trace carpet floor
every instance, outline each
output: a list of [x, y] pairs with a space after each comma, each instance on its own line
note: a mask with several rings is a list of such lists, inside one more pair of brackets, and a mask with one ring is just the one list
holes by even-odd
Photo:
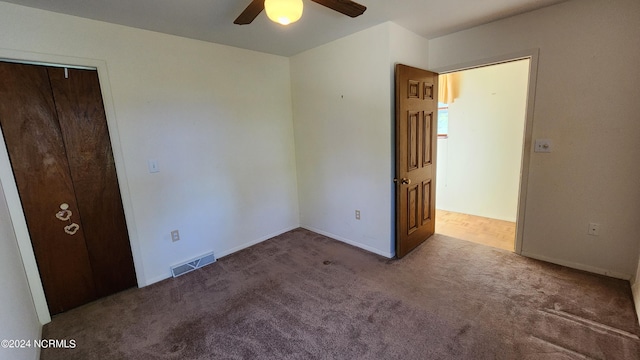
[[133, 289], [105, 298], [56, 316], [43, 328], [43, 338], [75, 340], [75, 349], [42, 349], [41, 359], [112, 359], [500, 359], [640, 359], [640, 332], [628, 282], [575, 270], [522, 257], [510, 252], [436, 234], [412, 253], [400, 260], [390, 260], [303, 229], [296, 229], [221, 259], [205, 268], [140, 289]]

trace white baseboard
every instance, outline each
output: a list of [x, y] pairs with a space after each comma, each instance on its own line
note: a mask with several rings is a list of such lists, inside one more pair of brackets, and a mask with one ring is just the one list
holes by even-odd
[[[213, 251], [216, 258], [216, 260], [223, 257], [244, 249], [252, 246], [289, 231], [293, 230], [300, 227], [299, 225], [294, 225], [296, 226], [289, 227], [279, 230], [275, 232], [232, 248], [220, 251], [216, 251], [212, 249], [208, 251], [212, 251]], [[167, 267], [167, 273], [157, 276], [147, 280], [143, 287], [162, 281], [171, 277], [171, 273], [168, 264]], [[206, 253], [207, 251], [205, 251], [202, 253]], [[198, 256], [197, 254], [194, 256]]]
[[230, 249], [225, 250], [221, 251], [215, 251], [214, 253], [217, 259], [231, 254], [262, 242], [282, 234], [289, 231], [299, 228], [301, 226], [297, 225], [296, 226], [290, 227], [285, 228], [270, 234], [243, 244]]
[[316, 233], [329, 237], [334, 239], [348, 244], [362, 249], [376, 254], [387, 258], [391, 258], [395, 257], [395, 253], [387, 252], [381, 250], [358, 242], [324, 231], [307, 226], [300, 226], [303, 228]]
[[542, 255], [527, 252], [523, 251], [520, 255], [527, 257], [572, 268], [589, 272], [604, 275], [611, 277], [629, 281], [632, 277], [632, 275], [609, 270], [591, 266], [579, 263], [576, 263], [560, 259], [553, 258]]
[[139, 287], [145, 287], [164, 280], [169, 278], [171, 277], [170, 270], [167, 270], [169, 271], [165, 274], [149, 279], [147, 279], [146, 283]]

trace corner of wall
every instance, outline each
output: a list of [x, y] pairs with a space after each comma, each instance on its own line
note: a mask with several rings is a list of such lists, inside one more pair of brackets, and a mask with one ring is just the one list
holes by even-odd
[[640, 282], [636, 279], [636, 283], [632, 285], [632, 291], [636, 312], [638, 319], [640, 325]]
[[631, 286], [636, 312], [638, 319], [640, 325], [640, 258], [638, 262], [638, 267], [634, 279], [632, 279], [632, 286]]

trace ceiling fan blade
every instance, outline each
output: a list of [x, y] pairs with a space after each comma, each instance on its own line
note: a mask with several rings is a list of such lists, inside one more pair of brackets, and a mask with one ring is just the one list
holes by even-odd
[[361, 15], [366, 11], [366, 7], [353, 1], [347, 0], [312, 0], [312, 1], [334, 10], [348, 16], [354, 18]]
[[263, 11], [264, 7], [264, 0], [253, 0], [237, 18], [235, 19], [234, 24], [242, 25], [249, 24]]

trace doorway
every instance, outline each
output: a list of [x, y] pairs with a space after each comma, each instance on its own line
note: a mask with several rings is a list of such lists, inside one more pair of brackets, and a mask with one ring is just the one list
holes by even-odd
[[448, 73], [440, 77], [438, 147], [436, 232], [442, 234], [511, 251], [516, 250], [516, 225], [519, 209], [521, 180], [524, 168], [523, 164], [525, 149], [527, 109], [531, 63], [530, 57]]
[[0, 62], [0, 123], [29, 232], [50, 313], [55, 314], [136, 285], [136, 278], [123, 208], [98, 77], [95, 70]]

